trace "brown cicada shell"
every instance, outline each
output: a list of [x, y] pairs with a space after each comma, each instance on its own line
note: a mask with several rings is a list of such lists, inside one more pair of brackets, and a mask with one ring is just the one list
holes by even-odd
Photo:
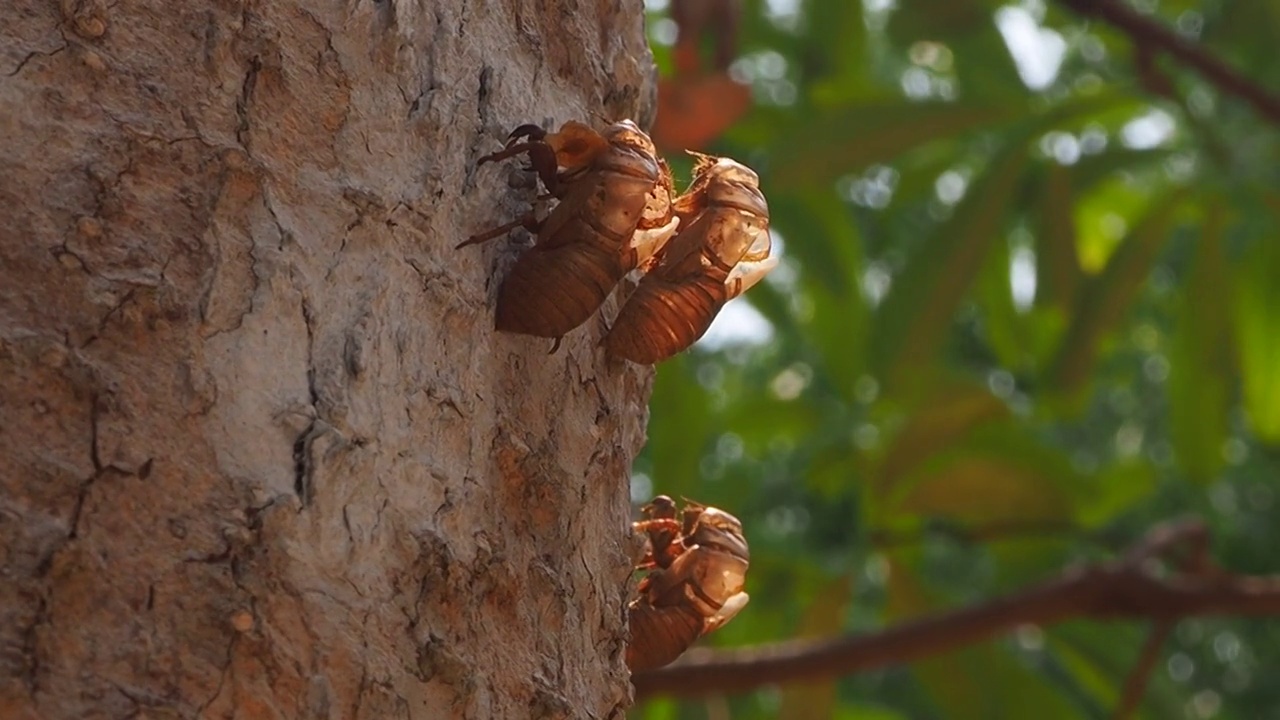
[[650, 263], [644, 277], [619, 314], [604, 342], [608, 354], [642, 364], [653, 364], [681, 352], [700, 339], [724, 304], [753, 286], [778, 264], [770, 254], [768, 207], [755, 172], [731, 159], [696, 154], [695, 178], [689, 189], [673, 202], [681, 228]]
[[625, 660], [632, 672], [654, 669], [672, 662], [700, 637], [724, 625], [745, 606], [749, 598], [743, 590], [750, 553], [740, 523], [734, 516], [718, 509], [686, 501], [682, 522], [676, 519], [676, 505], [669, 497], [660, 496], [644, 509], [645, 519], [633, 524], [636, 531], [647, 535], [650, 549], [637, 568], [651, 571], [638, 585], [637, 597], [628, 605], [631, 636]]
[[501, 285], [498, 296], [495, 325], [498, 330], [557, 339], [589, 319], [625, 275], [649, 258], [670, 238], [678, 222], [672, 211], [672, 182], [665, 162], [658, 158], [651, 139], [629, 120], [622, 120], [599, 133], [584, 124], [569, 121], [551, 135], [535, 125], [517, 127], [505, 149], [481, 159], [481, 163], [526, 153], [551, 197], [559, 200], [544, 221], [531, 214], [468, 239], [457, 247], [487, 241], [522, 225], [536, 233], [536, 244], [520, 256]]

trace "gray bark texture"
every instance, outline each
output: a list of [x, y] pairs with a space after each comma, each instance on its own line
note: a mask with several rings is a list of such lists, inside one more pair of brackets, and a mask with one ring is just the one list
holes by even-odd
[[631, 695], [622, 658], [630, 539], [627, 471], [643, 440], [651, 371], [604, 361], [601, 316], [567, 336], [555, 355], [546, 341], [492, 331], [498, 283], [521, 248], [519, 237], [455, 251], [455, 243], [526, 210], [537, 190], [517, 162], [474, 167], [518, 123], [646, 116], [652, 109], [652, 65], [643, 34], [642, 0], [10, 0], [0, 4], [0, 718], [607, 718], [621, 715]]

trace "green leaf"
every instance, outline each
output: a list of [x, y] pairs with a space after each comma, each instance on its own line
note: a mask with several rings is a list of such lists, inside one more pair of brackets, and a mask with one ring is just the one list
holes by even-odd
[[1034, 344], [1024, 314], [1015, 305], [1011, 272], [1012, 255], [1008, 243], [998, 239], [993, 245], [978, 279], [976, 298], [981, 308], [982, 330], [984, 338], [1001, 366], [1014, 369], [1021, 369], [1033, 360]]
[[[912, 669], [933, 698], [936, 705], [950, 717], [965, 717], [962, 715], [954, 716], [946, 711], [953, 708], [979, 710], [986, 700], [975, 677], [975, 666], [967, 662], [958, 662], [962, 653], [951, 653], [938, 658], [919, 661], [913, 664]], [[890, 556], [885, 611], [886, 626], [915, 619], [936, 609], [937, 603], [930, 597], [909, 563], [902, 556]]]
[[1109, 623], [1104, 626], [1092, 621], [1077, 620], [1063, 623], [1046, 629], [1046, 649], [1053, 652], [1082, 689], [1102, 707], [1113, 708], [1119, 699], [1121, 686], [1132, 667], [1144, 639], [1140, 623]]
[[[1122, 685], [1131, 671], [1150, 629], [1147, 624], [1134, 622], [1114, 622], [1102, 624], [1092, 621], [1081, 620], [1063, 623], [1046, 630], [1046, 648], [1056, 656], [1080, 687], [1099, 705], [1105, 708], [1114, 708], [1119, 698]], [[1144, 696], [1143, 706], [1148, 712], [1138, 716], [1153, 720], [1177, 717], [1183, 713], [1185, 698], [1170, 697], [1160, 677], [1163, 673], [1157, 671]]]
[[990, 10], [979, 0], [913, 0], [910, 10], [902, 9], [892, 14], [887, 30], [890, 40], [898, 45], [905, 45], [918, 40], [937, 40], [941, 38], [954, 38], [981, 32], [993, 27]]
[[813, 34], [808, 53], [805, 57], [807, 75], [815, 79], [814, 95], [847, 98], [866, 93], [869, 89], [868, 75], [869, 57], [863, 3], [830, 1], [807, 2], [804, 7], [806, 21]]
[[829, 187], [836, 179], [875, 163], [888, 161], [905, 151], [931, 141], [951, 137], [992, 124], [1005, 122], [1026, 115], [1026, 109], [1017, 105], [992, 106], [945, 102], [907, 102], [899, 100], [883, 100], [833, 108], [807, 120], [803, 134], [788, 139], [786, 151], [775, 158], [772, 174], [778, 184]]
[[819, 407], [801, 398], [789, 401], [777, 399], [770, 391], [759, 393], [732, 393], [727, 405], [719, 415], [723, 419], [718, 429], [722, 431], [732, 431], [739, 435], [749, 447], [764, 447], [770, 440], [783, 439], [799, 442], [813, 438], [824, 431]]
[[1139, 460], [1118, 463], [1091, 475], [1080, 475], [1074, 495], [1078, 522], [1083, 527], [1099, 527], [1111, 522], [1145, 498], [1151, 496], [1156, 490], [1157, 478], [1153, 468], [1149, 463]]
[[1170, 430], [1176, 454], [1185, 470], [1196, 481], [1207, 482], [1213, 479], [1223, 464], [1222, 446], [1228, 435], [1231, 392], [1232, 358], [1230, 294], [1223, 291], [1230, 285], [1223, 248], [1226, 212], [1220, 201], [1210, 201], [1187, 280], [1182, 290], [1170, 357], [1169, 395], [1170, 399]]
[[679, 705], [674, 699], [661, 697], [657, 697], [640, 705], [632, 715], [640, 720], [677, 720], [680, 716]]
[[1235, 327], [1245, 408], [1250, 427], [1259, 440], [1272, 445], [1280, 445], [1280, 242], [1272, 237], [1254, 240], [1235, 271]]
[[1013, 521], [1031, 524], [1068, 522], [1073, 516], [1073, 503], [1062, 482], [1064, 464], [1046, 448], [1019, 456], [982, 443], [969, 443], [941, 455], [922, 465], [918, 473], [904, 482], [906, 488], [892, 509], [897, 512], [929, 517], [940, 517], [975, 526]]
[[[649, 443], [660, 452], [651, 453], [651, 471], [655, 487], [665, 494], [677, 496], [696, 483], [701, 459], [708, 439], [713, 431], [712, 419], [708, 405], [707, 394], [697, 382], [697, 372], [700, 363], [706, 361], [691, 353], [683, 353], [664, 364], [661, 371], [656, 374], [650, 405], [651, 419], [648, 426]], [[688, 492], [691, 496], [699, 494]]]
[[1072, 211], [1073, 192], [1070, 169], [1052, 162], [1045, 173], [1039, 210], [1040, 227], [1036, 239], [1037, 278], [1036, 301], [1037, 307], [1055, 307], [1065, 314], [1074, 305], [1083, 277], [1077, 253], [1075, 220]]
[[835, 720], [909, 720], [908, 716], [887, 707], [860, 704], [847, 705], [838, 710], [831, 717]]
[[1068, 455], [1030, 432], [1023, 423], [1013, 418], [1003, 420], [990, 420], [973, 427], [962, 439], [929, 456], [895, 486], [894, 499], [881, 512], [902, 512], [941, 517], [972, 525], [1013, 522], [1060, 528], [1075, 525], [1089, 528], [1112, 520], [1134, 502], [1153, 491], [1155, 479], [1149, 465], [1140, 462], [1115, 464], [1095, 473], [1085, 474], [1074, 468]]
[[786, 239], [786, 253], [796, 258], [807, 273], [838, 302], [858, 301], [859, 276], [862, 268], [862, 244], [855, 222], [846, 205], [833, 193], [806, 193], [785, 194], [777, 201], [770, 204], [773, 221]]
[[[1085, 193], [1104, 181], [1115, 179], [1118, 172], [1136, 173], [1142, 172], [1144, 178], [1155, 177], [1151, 170], [1159, 170], [1159, 163], [1166, 161], [1174, 154], [1168, 149], [1137, 150], [1118, 147], [1108, 149], [1103, 153], [1081, 157], [1075, 165], [1060, 168], [1071, 178], [1071, 185], [1075, 193]], [[1134, 108], [1119, 106], [1121, 111], [1127, 116], [1131, 115]]]
[[950, 218], [938, 227], [926, 246], [912, 255], [903, 271], [895, 277], [888, 295], [876, 315], [872, 340], [875, 352], [877, 374], [886, 379], [886, 392], [892, 392], [901, 388], [907, 379], [919, 373], [921, 366], [934, 363], [951, 325], [953, 314], [981, 267], [991, 244], [996, 240], [1027, 156], [1026, 143], [1015, 139], [993, 160], [990, 167], [972, 184]]
[[1089, 191], [1081, 194], [1076, 200], [1073, 217], [1080, 266], [1091, 275], [1095, 275], [1105, 268], [1112, 255], [1126, 240], [1125, 230], [1136, 225], [1147, 211], [1154, 197], [1150, 183], [1136, 183], [1128, 175], [1114, 175], [1101, 181]]
[[1183, 196], [1182, 192], [1171, 192], [1152, 206], [1143, 219], [1121, 242], [1099, 276], [1090, 279], [1081, 289], [1070, 322], [1057, 353], [1050, 375], [1055, 390], [1064, 394], [1074, 393], [1082, 388], [1090, 378], [1102, 341], [1117, 328], [1128, 314], [1142, 284], [1147, 277], [1160, 251], [1168, 239], [1172, 216]]
[[812, 313], [804, 323], [805, 335], [817, 351], [829, 381], [845, 400], [852, 402], [854, 382], [865, 372], [869, 310], [860, 288], [860, 275], [863, 268], [861, 239], [847, 206], [832, 193], [813, 192], [790, 196], [781, 203], [782, 217], [791, 221], [785, 226], [784, 237], [796, 239], [787, 243], [787, 254], [799, 260], [806, 280], [802, 292], [811, 303]]
[[1009, 411], [1007, 405], [978, 384], [963, 381], [943, 383], [929, 393], [929, 401], [919, 406], [891, 437], [882, 456], [873, 461], [872, 469], [874, 488], [877, 495], [889, 494], [896, 485], [928, 459], [954, 445], [980, 425], [987, 422], [1008, 417]]

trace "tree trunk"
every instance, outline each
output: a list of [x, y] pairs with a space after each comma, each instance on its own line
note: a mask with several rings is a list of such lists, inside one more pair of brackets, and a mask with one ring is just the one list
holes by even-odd
[[639, 0], [350, 0], [346, 2], [17, 0], [0, 9], [0, 717], [495, 718], [612, 717], [630, 702], [622, 649], [629, 552], [627, 471], [642, 440], [651, 371], [606, 363], [597, 348], [604, 322], [596, 317], [549, 355], [550, 342], [491, 331], [496, 286], [520, 248], [507, 240], [454, 251], [459, 240], [526, 209], [536, 190], [513, 163], [474, 167], [518, 123], [647, 115], [652, 84]]

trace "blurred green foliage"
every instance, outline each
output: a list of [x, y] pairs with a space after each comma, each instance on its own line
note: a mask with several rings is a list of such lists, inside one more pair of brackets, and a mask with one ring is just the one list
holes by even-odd
[[[1074, 561], [1107, 557], [1160, 520], [1193, 513], [1209, 521], [1219, 562], [1235, 572], [1280, 572], [1280, 237], [1280, 133], [1263, 118], [1168, 58], [1139, 63], [1131, 38], [1044, 0], [1011, 4], [969, 0], [746, 0], [734, 76], [752, 84], [755, 106], [710, 149], [759, 169], [784, 261], [768, 281], [728, 308], [704, 343], [658, 369], [647, 446], [632, 482], [637, 501], [659, 492], [721, 506], [743, 519], [751, 543], [750, 606], [706, 643], [739, 646], [807, 635], [870, 631], [919, 614], [974, 602], [1050, 577]], [[864, 673], [829, 683], [693, 701], [654, 700], [635, 709], [634, 718], [858, 718], [869, 719], [1106, 718], [1148, 631], [1144, 623], [1078, 623], [1022, 630], [1008, 638], [917, 664]], [[1166, 647], [1139, 714], [1144, 718], [1280, 718], [1280, 622], [1215, 619], [1183, 622]], [[1264, 87], [1280, 92], [1280, 3], [1272, 0], [1143, 0], [1132, 5], [1198, 42]], [[660, 65], [669, 68], [673, 29], [661, 2], [650, 2], [650, 27]]]

